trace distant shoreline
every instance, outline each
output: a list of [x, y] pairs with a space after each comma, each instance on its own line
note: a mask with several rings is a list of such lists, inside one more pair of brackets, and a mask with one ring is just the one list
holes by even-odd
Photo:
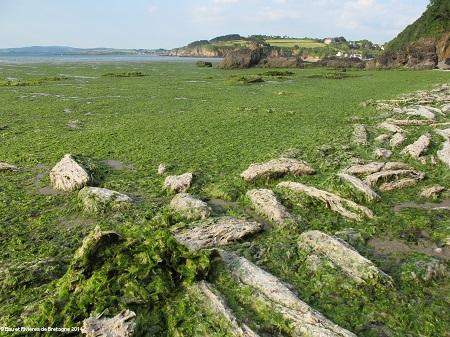
[[10, 56], [0, 55], [0, 65], [10, 63], [14, 64], [35, 63], [86, 63], [131, 62], [135, 62], [139, 63], [144, 62], [157, 62], [190, 63], [194, 63], [200, 60], [207, 60], [211, 62], [220, 62], [222, 58], [194, 57], [165, 56], [157, 55], [116, 55], [111, 54], [107, 55], [18, 55]]

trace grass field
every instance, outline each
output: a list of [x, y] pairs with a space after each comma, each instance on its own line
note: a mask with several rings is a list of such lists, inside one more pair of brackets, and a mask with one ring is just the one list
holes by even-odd
[[326, 47], [326, 44], [321, 42], [317, 42], [312, 40], [304, 39], [276, 39], [270, 40], [266, 40], [266, 42], [275, 47], [282, 47], [291, 48], [295, 46], [297, 46], [301, 48], [317, 48]]
[[[422, 187], [436, 183], [450, 187], [450, 173], [441, 163], [430, 168], [414, 160], [408, 162], [427, 173], [427, 179], [415, 187], [383, 194], [382, 202], [368, 205], [360, 195], [339, 183], [335, 175], [354, 156], [372, 160], [373, 145], [363, 148], [351, 145], [352, 124], [357, 120], [369, 125], [371, 140], [377, 135], [374, 126], [382, 120], [373, 107], [364, 107], [360, 104], [370, 99], [388, 99], [404, 93], [450, 82], [450, 73], [433, 71], [347, 71], [352, 76], [337, 80], [315, 76], [331, 70], [320, 69], [293, 70], [294, 75], [281, 78], [263, 75], [263, 83], [241, 84], [232, 78], [263, 73], [261, 69], [227, 71], [214, 68], [198, 68], [190, 64], [153, 63], [121, 64], [41, 64], [17, 65], [0, 64], [0, 79], [15, 78], [30, 85], [0, 87], [0, 162], [7, 162], [23, 168], [20, 172], [0, 172], [0, 326], [77, 325], [95, 311], [113, 314], [127, 306], [138, 313], [137, 336], [229, 336], [226, 324], [202, 306], [198, 299], [182, 287], [197, 278], [206, 277], [220, 289], [238, 317], [263, 336], [290, 336], [290, 327], [254, 304], [248, 291], [237, 289], [227, 273], [220, 266], [207, 268], [207, 254], [190, 256], [167, 237], [167, 230], [177, 222], [166, 208], [172, 196], [162, 189], [163, 177], [155, 173], [159, 163], [168, 163], [168, 174], [196, 173], [190, 192], [205, 199], [220, 199], [228, 215], [253, 217], [244, 193], [255, 186], [274, 187], [279, 180], [245, 183], [238, 175], [252, 163], [269, 160], [292, 147], [319, 172], [314, 176], [288, 178], [341, 194], [371, 208], [376, 215], [375, 219], [362, 222], [351, 221], [338, 216], [316, 202], [291, 199], [277, 191], [293, 213], [303, 217], [297, 226], [275, 228], [270, 225], [250, 242], [229, 247], [295, 287], [302, 299], [339, 325], [361, 336], [446, 336], [450, 325], [448, 276], [425, 284], [405, 280], [400, 272], [408, 260], [416, 256], [417, 232], [424, 233], [430, 245], [449, 235], [449, 211], [429, 212], [421, 210], [393, 211], [393, 205], [416, 199]], [[411, 246], [411, 253], [383, 254], [362, 243], [358, 250], [393, 277], [396, 286], [392, 290], [350, 285], [342, 275], [331, 269], [312, 275], [304, 268], [295, 238], [306, 229], [318, 229], [331, 234], [349, 227], [359, 231], [364, 239], [391, 238]], [[113, 161], [115, 168], [105, 167], [100, 185], [137, 197], [139, 204], [119, 214], [87, 215], [82, 212], [75, 193], [56, 193], [49, 188], [48, 172], [66, 153], [79, 154], [97, 161]], [[64, 292], [73, 255], [83, 239], [97, 225], [104, 229], [117, 230], [144, 244], [124, 248], [119, 255], [110, 250], [107, 256], [123, 256], [123, 263], [114, 266], [114, 273], [98, 272], [74, 293]], [[175, 266], [170, 275], [164, 274], [164, 266], [154, 272], [160, 282], [142, 290], [138, 281], [149, 263], [142, 256], [151, 251], [153, 260], [163, 262], [172, 249], [182, 256], [184, 270]], [[121, 275], [129, 275], [134, 289], [121, 297]], [[113, 74], [139, 74], [144, 76], [115, 77]], [[438, 151], [438, 143], [433, 141], [431, 152]], [[43, 78], [62, 78], [57, 81], [39, 81]], [[395, 153], [393, 160], [405, 160]]]

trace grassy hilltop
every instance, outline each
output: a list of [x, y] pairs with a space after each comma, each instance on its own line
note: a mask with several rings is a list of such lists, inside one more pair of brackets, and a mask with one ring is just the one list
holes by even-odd
[[[448, 313], [448, 276], [424, 281], [414, 276], [423, 261], [428, 262], [433, 256], [432, 248], [449, 235], [449, 212], [414, 209], [393, 210], [399, 203], [416, 200], [422, 188], [433, 184], [450, 185], [449, 170], [440, 162], [433, 166], [394, 153], [392, 161], [403, 161], [427, 173], [427, 178], [414, 187], [383, 193], [381, 202], [369, 203], [357, 192], [339, 182], [335, 173], [350, 164], [354, 156], [370, 160], [375, 147], [376, 127], [386, 117], [371, 106], [361, 106], [364, 101], [394, 98], [400, 94], [450, 82], [450, 73], [431, 71], [337, 71], [330, 69], [311, 69], [271, 72], [263, 69], [231, 70], [199, 68], [192, 64], [146, 63], [133, 64], [73, 64], [0, 65], [0, 104], [0, 161], [17, 165], [21, 171], [0, 173], [0, 326], [78, 326], [91, 314], [104, 312], [108, 318], [127, 307], [137, 313], [136, 336], [230, 336], [230, 325], [210, 310], [188, 286], [197, 280], [206, 278], [221, 291], [238, 318], [263, 336], [294, 336], [292, 325], [253, 299], [252, 289], [237, 287], [229, 273], [207, 252], [191, 253], [172, 239], [170, 230], [188, 225], [168, 209], [172, 195], [162, 189], [164, 177], [156, 173], [159, 163], [167, 163], [168, 175], [192, 171], [196, 175], [190, 192], [213, 205], [214, 214], [255, 219], [266, 224], [263, 233], [225, 248], [243, 256], [293, 286], [301, 299], [336, 323], [362, 337], [389, 336], [446, 336], [450, 323]], [[328, 265], [313, 273], [306, 268], [306, 258], [295, 239], [304, 231], [315, 229], [331, 234], [350, 227], [361, 234], [357, 250], [393, 277], [394, 287], [354, 284], [338, 270]], [[276, 158], [287, 151], [311, 164], [318, 171], [315, 176], [286, 178], [336, 193], [371, 208], [377, 217], [360, 222], [344, 218], [312, 199], [287, 195], [275, 187], [281, 179], [244, 182], [239, 175], [249, 164]], [[120, 212], [107, 212], [95, 215], [83, 212], [76, 192], [62, 193], [49, 189], [49, 171], [67, 152], [83, 156], [101, 173], [100, 186], [127, 193], [138, 201], [132, 207]], [[301, 218], [296, 224], [278, 227], [252, 212], [245, 192], [254, 187], [273, 188], [290, 212]], [[114, 244], [98, 251], [94, 263], [83, 269], [85, 262], [73, 257], [83, 238], [97, 226], [104, 230], [115, 230], [121, 234]], [[351, 143], [354, 122], [368, 126], [371, 144], [362, 148]], [[435, 154], [440, 146], [440, 139], [434, 133], [429, 153]], [[424, 132], [424, 126], [408, 132], [408, 143]], [[75, 331], [66, 336], [81, 335]]]

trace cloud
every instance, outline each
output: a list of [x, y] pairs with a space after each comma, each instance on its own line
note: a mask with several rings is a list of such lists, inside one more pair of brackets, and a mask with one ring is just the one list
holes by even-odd
[[148, 4], [147, 11], [148, 13], [152, 14], [158, 10], [158, 6], [154, 5], [155, 4], [150, 4], [149, 6]]

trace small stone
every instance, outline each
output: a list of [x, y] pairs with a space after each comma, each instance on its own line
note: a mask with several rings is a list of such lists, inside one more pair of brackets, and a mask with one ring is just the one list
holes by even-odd
[[393, 148], [395, 148], [401, 145], [405, 141], [406, 137], [401, 133], [395, 133], [390, 140], [390, 146]]
[[179, 193], [171, 200], [170, 207], [184, 217], [189, 220], [195, 220], [204, 219], [210, 216], [211, 210], [207, 204], [201, 200], [195, 198], [191, 195], [187, 193]]
[[353, 140], [355, 144], [364, 146], [368, 144], [368, 138], [366, 126], [361, 124], [356, 124], [354, 125], [353, 136]]
[[84, 320], [81, 332], [87, 336], [85, 337], [132, 337], [134, 333], [135, 325], [135, 321], [136, 315], [133, 311], [125, 310], [117, 315], [111, 318], [99, 318], [102, 316], [92, 317]]
[[162, 164], [159, 164], [157, 171], [158, 175], [162, 175], [166, 172], [166, 168], [167, 169], [165, 164], [161, 163]]
[[167, 176], [164, 182], [164, 188], [171, 190], [178, 193], [182, 192], [186, 192], [190, 187], [192, 182], [193, 177], [193, 173], [184, 173], [184, 174], [176, 176]]

